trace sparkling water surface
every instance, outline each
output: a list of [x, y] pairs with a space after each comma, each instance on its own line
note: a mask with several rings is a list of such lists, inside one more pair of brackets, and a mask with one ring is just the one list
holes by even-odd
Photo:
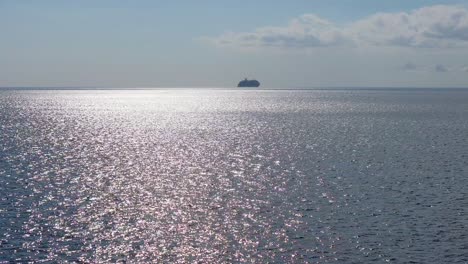
[[250, 90], [164, 90], [0, 90], [0, 262], [170, 263], [468, 263], [468, 90]]

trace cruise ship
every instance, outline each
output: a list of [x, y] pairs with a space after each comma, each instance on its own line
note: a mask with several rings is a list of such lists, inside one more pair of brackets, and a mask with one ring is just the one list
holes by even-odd
[[245, 79], [239, 82], [238, 87], [258, 87], [260, 86], [260, 82], [256, 80], [248, 80], [246, 77]]

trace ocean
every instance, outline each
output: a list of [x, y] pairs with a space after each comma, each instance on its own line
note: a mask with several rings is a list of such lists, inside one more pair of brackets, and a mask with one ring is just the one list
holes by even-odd
[[0, 89], [0, 263], [28, 262], [139, 263], [468, 263], [468, 89], [455, 89], [230, 90], [226, 89], [142, 89], [138, 90]]

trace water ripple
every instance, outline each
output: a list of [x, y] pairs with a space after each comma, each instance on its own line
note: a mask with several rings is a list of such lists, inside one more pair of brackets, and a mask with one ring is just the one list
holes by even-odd
[[4, 91], [0, 92], [0, 241], [0, 262], [78, 262], [107, 263], [111, 262], [214, 263], [309, 263], [410, 262], [467, 263], [467, 201], [468, 131], [466, 92], [352, 91], [302, 91], [142, 90], [138, 91]]

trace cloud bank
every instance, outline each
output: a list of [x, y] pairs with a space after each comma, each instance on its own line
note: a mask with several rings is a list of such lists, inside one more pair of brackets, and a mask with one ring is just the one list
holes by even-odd
[[440, 63], [436, 64], [425, 64], [427, 65], [421, 64], [419, 65], [412, 62], [408, 62], [408, 63], [402, 65], [399, 69], [407, 72], [417, 72], [424, 73], [422, 72], [431, 73], [459, 73], [468, 72], [468, 66], [466, 65], [451, 65], [447, 66], [443, 64]]
[[435, 71], [438, 72], [444, 73], [449, 71], [447, 67], [441, 64], [437, 64], [435, 67]]
[[346, 25], [339, 25], [313, 14], [306, 14], [291, 20], [288, 25], [281, 27], [264, 27], [258, 28], [251, 32], [227, 33], [211, 39], [218, 46], [230, 46], [242, 48], [260, 48], [269, 47], [287, 49], [300, 49], [324, 47], [351, 46], [388, 46], [414, 48], [452, 48], [468, 47], [468, 9], [458, 6], [437, 5], [414, 10], [410, 12], [388, 13], [378, 13]]

